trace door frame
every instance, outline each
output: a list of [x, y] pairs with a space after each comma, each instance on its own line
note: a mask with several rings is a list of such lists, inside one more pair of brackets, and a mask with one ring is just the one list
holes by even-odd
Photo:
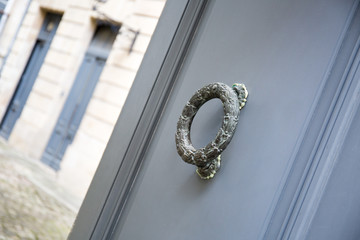
[[[92, 182], [73, 226], [69, 239], [111, 239], [121, 217], [147, 150], [167, 102], [193, 37], [196, 32], [198, 24], [204, 12], [210, 10], [205, 6], [212, 0], [190, 0], [184, 1], [168, 0], [126, 101]], [[327, 160], [323, 154], [327, 149], [336, 147], [339, 143], [331, 136], [340, 129], [336, 127], [339, 122], [348, 121], [351, 116], [339, 114], [345, 110], [341, 108], [342, 104], [357, 93], [350, 89], [353, 84], [351, 76], [352, 66], [360, 62], [356, 57], [360, 44], [360, 21], [359, 0], [354, 0], [352, 9], [333, 55], [316, 94], [315, 99], [282, 179], [282, 184], [278, 189], [262, 231], [259, 235], [259, 239], [284, 239], [293, 238], [298, 233], [304, 230], [298, 223], [309, 220], [301, 214], [304, 209], [315, 203], [305, 199], [312, 193], [307, 190], [313, 185], [326, 183], [326, 179], [316, 176], [319, 164]]]

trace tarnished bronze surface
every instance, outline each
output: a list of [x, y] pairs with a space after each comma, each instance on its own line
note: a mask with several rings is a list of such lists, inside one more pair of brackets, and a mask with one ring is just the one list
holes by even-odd
[[[212, 83], [196, 91], [189, 101], [186, 104], [178, 121], [176, 135], [175, 134], [177, 152], [185, 162], [198, 166], [196, 173], [203, 179], [209, 179], [213, 178], [217, 170], [220, 168], [221, 154], [230, 142], [235, 131], [238, 122], [238, 118], [240, 111], [245, 105], [248, 93], [244, 84], [234, 84], [232, 88], [222, 83]], [[195, 149], [191, 141], [190, 136], [191, 124], [197, 112], [202, 105], [213, 98], [218, 98], [223, 102], [224, 114], [222, 125], [213, 141], [212, 141], [203, 148]]]

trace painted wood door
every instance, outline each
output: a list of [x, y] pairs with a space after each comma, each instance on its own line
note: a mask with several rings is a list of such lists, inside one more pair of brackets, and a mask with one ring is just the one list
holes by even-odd
[[60, 163], [64, 155], [67, 148], [72, 142], [74, 138], [93, 93], [109, 53], [118, 31], [116, 27], [113, 29], [109, 26], [99, 26], [96, 31], [85, 56], [82, 64], [79, 69], [77, 76], [67, 99], [45, 150], [42, 156], [41, 161], [56, 170], [60, 170]]
[[18, 118], [19, 118], [29, 96], [36, 79], [51, 43], [61, 19], [61, 15], [51, 13], [47, 13], [45, 17], [44, 22], [42, 26], [36, 42], [33, 49], [23, 73], [19, 81], [18, 85], [12, 98], [9, 104], [6, 112], [2, 120], [0, 127], [0, 135], [6, 139], [8, 139], [15, 124]]
[[[167, 4], [157, 30], [133, 87], [74, 226], [70, 239], [198, 239], [359, 239], [360, 199], [359, 176], [359, 131], [358, 114], [360, 100], [359, 55], [360, 20], [359, 1], [349, 0], [308, 0], [304, 1], [264, 0], [189, 1], [183, 4], [170, 0]], [[175, 139], [176, 124], [184, 106], [197, 89], [214, 82], [223, 82], [230, 86], [234, 83], [244, 82], [249, 92], [248, 102], [240, 114], [237, 130], [229, 146], [222, 154], [222, 167], [212, 180], [202, 181], [195, 172], [195, 167], [184, 163], [176, 152]], [[223, 115], [221, 102], [213, 100], [201, 107], [192, 125], [191, 134], [194, 147], [202, 147], [213, 139], [220, 126]], [[168, 46], [164, 52], [158, 51], [161, 46]], [[156, 54], [162, 61], [154, 61]]]

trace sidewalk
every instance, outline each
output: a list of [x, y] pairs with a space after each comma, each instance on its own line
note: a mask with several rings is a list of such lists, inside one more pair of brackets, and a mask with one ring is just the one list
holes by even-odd
[[56, 174], [36, 160], [30, 159], [18, 153], [12, 148], [7, 145], [3, 140], [0, 140], [0, 240], [5, 239], [66, 239], [76, 216], [81, 200], [72, 196], [64, 189], [58, 186], [56, 182]]

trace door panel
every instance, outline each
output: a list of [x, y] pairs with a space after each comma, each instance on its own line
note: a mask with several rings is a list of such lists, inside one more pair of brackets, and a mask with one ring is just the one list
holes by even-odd
[[[353, 1], [334, 0], [330, 1], [316, 0], [318, 1], [211, 1], [208, 5], [190, 49], [146, 155], [140, 172], [113, 237], [120, 239], [257, 239], [264, 234], [279, 192], [284, 185], [295, 150], [306, 129], [315, 100], [321, 92], [320, 87], [328, 74], [330, 64], [337, 53], [336, 50], [353, 6]], [[213, 180], [207, 181], [200, 180], [195, 173], [195, 168], [184, 163], [176, 153], [174, 138], [177, 121], [184, 105], [196, 90], [210, 83], [219, 81], [231, 85], [236, 82], [244, 82], [249, 90], [248, 103], [241, 113], [237, 131], [227, 150], [222, 155], [222, 167]], [[221, 105], [205, 104], [201, 116], [196, 117], [192, 132], [192, 138], [195, 144], [205, 145], [211, 138], [207, 132], [219, 126], [219, 115], [222, 111]]]
[[109, 26], [99, 26], [91, 42], [78, 73], [73, 86], [66, 101], [43, 155], [41, 161], [45, 163], [56, 170], [60, 170], [60, 163], [68, 146], [72, 143], [92, 95], [106, 61], [108, 55], [110, 51], [118, 29], [113, 32]]
[[[3, 138], [8, 139], [15, 124], [21, 113], [26, 102], [26, 100], [30, 93], [36, 77], [36, 75], [40, 69], [41, 63], [37, 63], [38, 58], [39, 60], [39, 55], [43, 55], [44, 51], [44, 42], [40, 41], [37, 41], [31, 54], [29, 63], [27, 65], [23, 75], [17, 88], [14, 97], [10, 103], [6, 113], [2, 121], [0, 133]], [[30, 82], [22, 79], [29, 79], [30, 76]], [[35, 66], [38, 69], [34, 69]]]
[[[334, 239], [357, 239], [357, 200], [360, 192], [356, 188], [357, 124], [359, 101], [359, 65], [360, 27], [359, 1], [322, 0], [289, 2], [284, 0], [258, 1], [221, 1], [191, 0], [187, 2], [168, 0], [162, 17], [108, 145], [69, 239]], [[222, 155], [222, 167], [211, 181], [199, 180], [194, 167], [184, 163], [176, 153], [174, 137], [178, 118], [185, 104], [197, 89], [216, 81], [228, 83], [244, 82], [250, 93], [247, 104], [240, 114], [239, 126], [231, 143]], [[204, 105], [195, 119], [191, 132], [193, 143], [198, 147], [208, 143], [217, 131], [223, 112], [220, 104], [214, 100]]]
[[8, 139], [15, 124], [17, 120], [20, 116], [25, 104], [34, 84], [41, 67], [61, 19], [60, 15], [48, 13], [45, 17], [42, 27], [37, 40], [30, 56], [28, 62], [22, 75], [20, 79], [17, 87], [11, 101], [10, 102], [7, 110], [2, 120], [0, 128], [0, 135], [6, 139]]

